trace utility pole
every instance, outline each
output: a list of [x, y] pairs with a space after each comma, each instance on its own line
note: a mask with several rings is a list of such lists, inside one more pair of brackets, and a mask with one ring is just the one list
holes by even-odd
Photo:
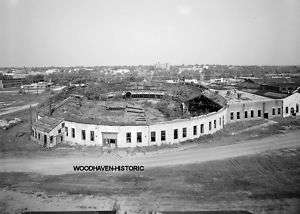
[[29, 109], [30, 123], [30, 128], [29, 126], [30, 131], [29, 129], [30, 133], [29, 138], [30, 138], [32, 131], [32, 127], [33, 123], [32, 118], [32, 106], [30, 105]]
[[50, 95], [49, 97], [49, 116], [51, 116], [52, 112], [52, 100]]

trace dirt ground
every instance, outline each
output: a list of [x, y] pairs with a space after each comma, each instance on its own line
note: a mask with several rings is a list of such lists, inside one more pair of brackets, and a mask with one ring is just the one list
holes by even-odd
[[285, 149], [246, 156], [206, 162], [196, 164], [180, 165], [166, 167], [146, 168], [145, 172], [108, 174], [100, 173], [83, 173], [56, 175], [43, 175], [36, 173], [13, 172], [9, 173], [1, 173], [0, 190], [1, 213], [11, 213], [29, 210], [110, 210], [118, 206], [120, 213], [144, 213], [151, 210], [170, 211], [176, 210], [180, 211], [189, 210], [247, 210], [254, 213], [298, 213], [300, 190], [299, 182], [300, 164], [300, 149]]
[[58, 174], [73, 173], [73, 165], [144, 165], [146, 168], [187, 164], [204, 162], [214, 160], [218, 160], [240, 156], [256, 154], [267, 151], [285, 148], [295, 148], [299, 146], [300, 132], [297, 130], [283, 134], [279, 134], [261, 139], [250, 140], [234, 144], [215, 147], [201, 148], [196, 145], [188, 147], [178, 148], [171, 151], [167, 150], [147, 153], [140, 153], [135, 155], [119, 152], [92, 154], [85, 153], [80, 155], [76, 155], [72, 154], [61, 157], [53, 156], [35, 156], [27, 158], [0, 158], [0, 172], [7, 172], [11, 171], [16, 172], [34, 172], [44, 174]]
[[[11, 93], [7, 93], [2, 91], [0, 94], [0, 101], [1, 103], [5, 103], [7, 105], [6, 108], [13, 107], [21, 106], [26, 105], [30, 103], [39, 103], [45, 101], [49, 95], [48, 94], [50, 93], [46, 92], [45, 92], [37, 94], [23, 94], [17, 93], [13, 94]], [[4, 111], [5, 108], [1, 109], [0, 110], [0, 111]]]

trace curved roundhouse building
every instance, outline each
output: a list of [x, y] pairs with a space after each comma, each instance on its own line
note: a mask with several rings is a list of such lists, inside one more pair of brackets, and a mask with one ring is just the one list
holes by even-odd
[[232, 93], [225, 91], [212, 91], [196, 85], [168, 84], [163, 85], [130, 87], [122, 91], [112, 91], [104, 95], [100, 101], [90, 100], [80, 95], [73, 95], [57, 104], [49, 112], [41, 110], [38, 115], [38, 120], [32, 125], [32, 139], [45, 147], [52, 147], [60, 143], [75, 145], [95, 145], [113, 148], [139, 147], [166, 144], [172, 144], [194, 139], [204, 135], [212, 134], [221, 129], [228, 123], [244, 120], [249, 120], [261, 118], [269, 118], [299, 114], [300, 97], [298, 92], [284, 99], [272, 99], [244, 92]]

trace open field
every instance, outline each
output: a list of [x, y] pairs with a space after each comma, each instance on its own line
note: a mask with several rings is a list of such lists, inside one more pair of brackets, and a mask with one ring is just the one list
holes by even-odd
[[30, 112], [28, 108], [27, 110], [23, 111], [16, 112], [12, 114], [4, 115], [6, 116], [1, 116], [0, 119], [4, 119], [8, 120], [12, 119], [16, 117], [21, 118], [23, 122], [7, 130], [0, 129], [0, 154], [3, 154], [7, 152], [19, 152], [23, 154], [26, 153], [26, 154], [35, 152], [40, 150], [40, 147], [38, 145], [31, 142], [29, 137], [30, 133]]
[[0, 185], [2, 189], [0, 195], [2, 212], [28, 209], [33, 210], [66, 210], [70, 209], [83, 210], [111, 209], [117, 203], [122, 211], [135, 212], [141, 212], [147, 210], [200, 210], [247, 210], [254, 213], [297, 213], [300, 194], [299, 178], [300, 172], [300, 149], [283, 149], [256, 155], [225, 159], [220, 161], [211, 161], [199, 164], [181, 165], [170, 167], [150, 168], [138, 173], [122, 174], [85, 173], [56, 175], [43, 175], [32, 173], [1, 173]]
[[[14, 94], [2, 92], [1, 94], [0, 92], [0, 103], [4, 103], [8, 105], [4, 107], [12, 107], [24, 105], [31, 103], [39, 103], [47, 99], [47, 93], [31, 94], [20, 94], [18, 93]], [[4, 110], [0, 108], [1, 111], [5, 111]]]

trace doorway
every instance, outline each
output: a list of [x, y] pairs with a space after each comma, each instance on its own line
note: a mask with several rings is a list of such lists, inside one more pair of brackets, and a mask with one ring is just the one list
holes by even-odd
[[47, 135], [44, 135], [44, 145], [42, 146], [47, 147]]
[[268, 113], [264, 113], [264, 118], [267, 119], [268, 119]]
[[103, 140], [103, 145], [104, 147], [115, 148], [117, 147], [117, 139], [105, 138]]
[[102, 133], [103, 140], [102, 144], [103, 142], [103, 147], [116, 148], [117, 146], [117, 133]]
[[64, 139], [63, 136], [64, 135], [59, 135], [57, 136], [56, 137], [56, 141], [57, 145], [58, 143], [62, 143]]
[[295, 110], [292, 106], [291, 110], [291, 114], [292, 116], [296, 116], [295, 111]]

